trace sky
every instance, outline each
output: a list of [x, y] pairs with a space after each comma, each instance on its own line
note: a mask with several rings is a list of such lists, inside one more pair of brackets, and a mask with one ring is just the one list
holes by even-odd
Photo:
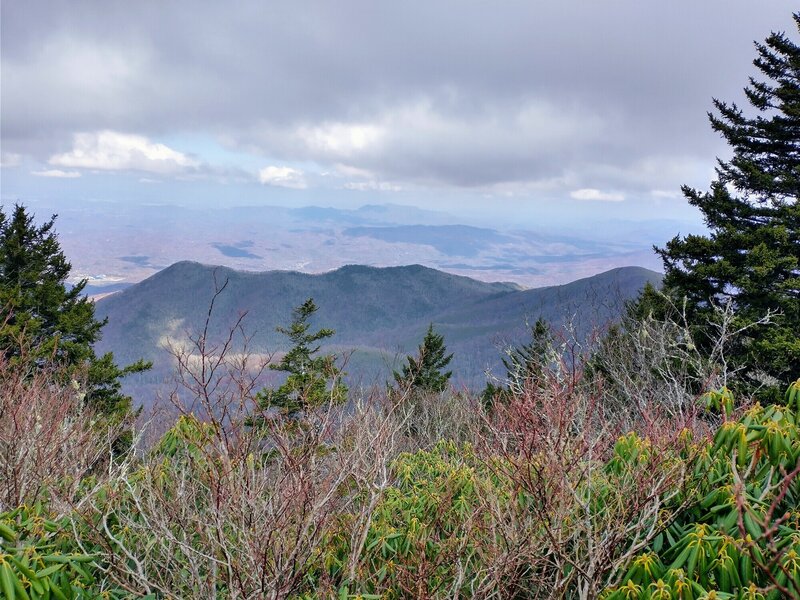
[[76, 205], [94, 201], [177, 204], [182, 206], [261, 205], [352, 207], [377, 203], [407, 204], [511, 222], [538, 215], [577, 221], [614, 217], [640, 219], [697, 217], [679, 193], [682, 183], [707, 189], [717, 156], [726, 157], [727, 147], [706, 121], [714, 97], [744, 104], [742, 89], [753, 74], [754, 42], [777, 30], [794, 35], [790, 2], [774, 0], [597, 0], [498, 2], [385, 1], [159, 2], [1, 1], [0, 140], [2, 202], [44, 199]]

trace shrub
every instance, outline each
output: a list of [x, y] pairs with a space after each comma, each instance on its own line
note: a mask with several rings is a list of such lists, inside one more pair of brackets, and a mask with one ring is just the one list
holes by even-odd
[[[322, 559], [331, 579], [344, 581], [344, 589], [353, 591], [366, 598], [370, 594], [383, 598], [472, 596], [484, 576], [485, 554], [493, 545], [489, 507], [483, 499], [485, 495], [501, 495], [504, 491], [470, 446], [442, 441], [433, 450], [401, 454], [391, 466], [395, 484], [387, 489], [371, 515], [371, 523], [364, 541], [353, 581], [348, 581], [345, 570], [351, 550], [348, 535], [338, 534]], [[349, 522], [346, 518], [342, 523], [345, 531]]]
[[752, 406], [736, 419], [729, 418], [733, 408], [731, 394], [726, 389], [706, 395], [709, 406], [723, 410], [724, 421], [711, 440], [701, 442], [701, 453], [685, 495], [675, 500], [685, 506], [667, 528], [655, 538], [649, 548], [635, 559], [622, 584], [606, 591], [606, 599], [702, 597], [779, 598], [800, 597], [800, 431], [797, 424], [800, 413], [800, 383], [800, 379], [787, 390], [786, 405]]
[[29, 368], [30, 357], [26, 355], [12, 359], [0, 353], [0, 511], [12, 510], [24, 503], [33, 504], [38, 501], [47, 499], [55, 505], [55, 510], [67, 510], [75, 500], [83, 479], [97, 471], [112, 459], [112, 445], [129, 422], [120, 422], [114, 417], [109, 419], [85, 406], [83, 402], [83, 385], [74, 378], [71, 383], [64, 383], [64, 372], [56, 366]]
[[11, 599], [41, 599], [53, 598], [58, 600], [88, 598], [123, 598], [132, 597], [125, 590], [109, 585], [97, 562], [100, 553], [86, 553], [80, 549], [73, 535], [72, 523], [70, 519], [49, 514], [42, 504], [38, 503], [33, 506], [21, 506], [11, 511], [0, 514], [0, 587], [5, 597]]

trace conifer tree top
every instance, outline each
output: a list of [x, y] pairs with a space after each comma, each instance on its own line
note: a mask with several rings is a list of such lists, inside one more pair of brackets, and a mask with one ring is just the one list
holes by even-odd
[[[686, 297], [695, 323], [702, 328], [713, 314], [713, 305], [731, 302], [737, 317], [737, 326], [745, 327], [772, 313], [770, 325], [752, 327], [737, 343], [730, 356], [731, 361], [753, 381], [773, 380], [773, 386], [782, 387], [800, 370], [800, 158], [800, 47], [784, 33], [773, 33], [762, 43], [756, 43], [757, 57], [753, 62], [760, 75], [749, 79], [745, 92], [750, 108], [746, 111], [733, 104], [714, 99], [715, 112], [709, 115], [712, 128], [721, 134], [731, 147], [732, 159], [718, 160], [717, 177], [706, 193], [684, 186], [683, 191], [689, 202], [701, 210], [710, 234], [673, 238], [665, 247], [656, 249], [664, 261], [666, 288], [679, 297]], [[800, 12], [793, 18], [800, 31]]]
[[417, 356], [408, 355], [406, 363], [403, 367], [401, 372], [394, 371], [395, 380], [401, 388], [417, 389], [432, 392], [441, 392], [445, 390], [452, 375], [452, 371], [442, 372], [452, 360], [453, 354], [447, 355], [443, 336], [435, 332], [431, 322], [422, 343], [418, 348]]
[[[800, 184], [800, 172], [798, 166], [800, 159], [800, 48], [784, 33], [772, 33], [764, 42], [755, 44], [758, 55], [753, 63], [766, 79], [749, 78], [749, 85], [744, 89], [748, 102], [758, 113], [754, 116], [747, 116], [738, 106], [715, 99], [714, 104], [719, 114], [709, 113], [712, 128], [724, 137], [733, 150], [733, 158], [729, 161], [718, 161], [719, 182], [729, 185], [749, 199], [781, 205], [787, 202], [796, 203]], [[795, 24], [800, 30], [800, 13], [794, 13]]]
[[336, 354], [319, 354], [320, 346], [317, 342], [332, 337], [335, 331], [326, 327], [310, 334], [310, 320], [318, 309], [312, 298], [308, 299], [293, 309], [293, 319], [288, 327], [276, 327], [277, 331], [287, 336], [292, 346], [278, 363], [270, 364], [270, 369], [287, 373], [287, 379], [276, 389], [267, 388], [258, 393], [259, 404], [264, 408], [278, 410], [281, 415], [293, 418], [302, 416], [306, 411], [324, 406], [332, 402], [337, 405], [346, 399], [347, 389], [341, 380], [342, 373], [336, 364]]
[[100, 357], [95, 356], [93, 345], [99, 338], [106, 321], [95, 319], [94, 304], [83, 293], [86, 283], [85, 279], [70, 287], [68, 282], [71, 266], [61, 248], [54, 227], [56, 215], [39, 226], [24, 206], [17, 204], [8, 216], [0, 205], [0, 316], [0, 353], [17, 360], [24, 351], [35, 355], [38, 364], [53, 364], [68, 370], [85, 381], [87, 403], [102, 413], [124, 416], [130, 412], [131, 399], [121, 393], [120, 378], [127, 374], [146, 370], [150, 364], [140, 361], [124, 368], [117, 367], [110, 353]]

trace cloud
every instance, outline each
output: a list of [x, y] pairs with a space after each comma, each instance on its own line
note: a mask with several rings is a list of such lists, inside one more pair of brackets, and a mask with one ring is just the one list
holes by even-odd
[[[76, 27], [66, 23], [45, 35], [34, 34], [40, 41], [34, 46], [28, 46], [25, 40], [19, 49], [8, 39], [15, 36], [7, 19], [37, 17], [21, 13], [7, 12], [3, 6], [2, 71], [3, 75], [2, 102], [2, 125], [4, 140], [40, 156], [51, 153], [76, 131], [121, 130], [139, 129], [127, 120], [151, 115], [156, 103], [160, 101], [161, 86], [147, 84], [147, 79], [155, 72], [151, 48], [144, 44], [126, 43], [122, 35], [106, 36], [99, 32], [78, 32]], [[46, 8], [51, 18], [56, 18], [55, 5]], [[38, 29], [34, 23], [28, 23], [32, 31]]]
[[74, 134], [73, 147], [69, 152], [52, 156], [48, 162], [54, 166], [116, 171], [136, 171], [160, 174], [175, 174], [196, 169], [200, 164], [186, 155], [163, 144], [153, 142], [143, 136], [106, 130], [97, 132]]
[[0, 168], [13, 168], [18, 166], [22, 163], [22, 158], [20, 154], [14, 153], [3, 153], [0, 157]]
[[380, 142], [385, 133], [381, 127], [373, 124], [324, 123], [314, 127], [302, 126], [297, 129], [295, 134], [311, 152], [329, 155], [343, 159], [364, 151], [368, 151]]
[[58, 169], [52, 169], [48, 170], [32, 171], [31, 174], [37, 176], [41, 177], [58, 178], [77, 178], [81, 177], [81, 173], [77, 171], [65, 171]]
[[625, 198], [624, 194], [613, 192], [603, 192], [597, 189], [591, 188], [583, 188], [571, 192], [570, 197], [577, 200], [588, 201], [622, 202]]
[[403, 190], [403, 187], [397, 184], [388, 182], [368, 181], [364, 181], [360, 182], [348, 182], [344, 184], [345, 189], [360, 191], [377, 191], [398, 192]]
[[374, 175], [368, 171], [347, 165], [339, 164], [334, 164], [334, 175], [354, 178], [369, 179], [374, 177]]
[[306, 125], [279, 127], [267, 125], [245, 134], [245, 146], [288, 161], [311, 161], [323, 165], [332, 165], [335, 172], [344, 176], [399, 183], [474, 188], [510, 182], [525, 183], [551, 177], [563, 171], [566, 153], [574, 155], [590, 151], [605, 139], [607, 127], [603, 118], [590, 110], [578, 106], [566, 107], [555, 105], [543, 100], [529, 99], [504, 107], [482, 106], [465, 109], [451, 104], [460, 104], [463, 100], [426, 98], [384, 107], [369, 118], [356, 121], [325, 122], [315, 126]]
[[[0, 104], [3, 149], [42, 161], [55, 154], [60, 168], [124, 168], [168, 174], [192, 169], [185, 154], [155, 160], [135, 144], [116, 160], [101, 154], [95, 134], [86, 147], [69, 150], [74, 132], [126, 132], [139, 134], [148, 145], [165, 135], [227, 140], [226, 147], [255, 156], [247, 165], [316, 163], [321, 171], [335, 171], [339, 164], [372, 177], [346, 176], [342, 181], [392, 181], [404, 186], [529, 190], [564, 179], [556, 193], [594, 187], [652, 201], [649, 191], [708, 184], [694, 169], [713, 171], [714, 159], [726, 146], [708, 127], [705, 113], [712, 97], [739, 102], [754, 56], [751, 40], [763, 40], [770, 31], [795, 29], [785, 3], [718, 0], [649, 3], [638, 0], [584, 3], [578, 12], [568, 3], [459, 3], [456, 28], [450, 2], [415, 3], [416, 12], [401, 3], [386, 3], [376, 10], [361, 10], [355, 1], [286, 3], [264, 12], [258, 2], [216, 3], [175, 0], [152, 8], [151, 3], [133, 2], [99, 11], [90, 0], [36, 2], [9, 2], [3, 5]], [[660, 158], [652, 171], [637, 170], [637, 160], [650, 156]], [[672, 161], [680, 170], [664, 170], [662, 158]]]
[[302, 171], [288, 167], [268, 166], [259, 170], [258, 177], [260, 182], [267, 185], [283, 187], [295, 189], [305, 189], [308, 187]]
[[680, 190], [664, 190], [656, 189], [650, 191], [652, 197], [660, 199], [676, 199], [682, 197]]

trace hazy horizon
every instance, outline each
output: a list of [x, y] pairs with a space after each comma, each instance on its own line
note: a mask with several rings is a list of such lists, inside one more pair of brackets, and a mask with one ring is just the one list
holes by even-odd
[[381, 267], [418, 264], [488, 282], [495, 281], [513, 282], [527, 289], [562, 284], [622, 266], [639, 266], [660, 272], [661, 262], [652, 249], [654, 243], [662, 245], [675, 234], [702, 231], [702, 226], [672, 219], [606, 222], [603, 227], [592, 228], [589, 223], [564, 228], [539, 220], [512, 226], [490, 227], [489, 221], [465, 218], [446, 212], [393, 204], [373, 204], [354, 209], [262, 206], [203, 208], [162, 205], [123, 205], [109, 201], [70, 206], [38, 201], [26, 206], [39, 222], [58, 212], [56, 227], [60, 243], [73, 266], [70, 282], [88, 279], [91, 294], [105, 293], [144, 279], [183, 259], [247, 271], [287, 270], [321, 274], [350, 263]]

